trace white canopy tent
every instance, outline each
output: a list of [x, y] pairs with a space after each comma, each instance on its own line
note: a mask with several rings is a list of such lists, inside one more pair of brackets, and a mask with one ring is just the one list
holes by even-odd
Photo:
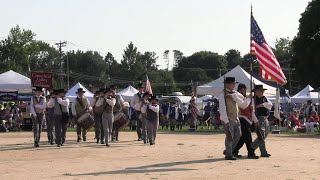
[[[250, 89], [251, 75], [239, 66], [238, 66], [231, 70], [223, 76], [211, 82], [197, 87], [197, 94], [200, 95], [210, 95], [217, 96], [221, 93], [224, 88], [224, 77], [235, 77], [236, 81], [244, 84], [247, 86], [247, 90], [249, 93]], [[253, 83], [259, 85], [263, 85], [265, 89], [267, 89], [265, 92], [265, 96], [268, 97], [275, 97], [276, 95], [276, 88], [268, 85], [253, 77]]]
[[93, 100], [94, 94], [91, 92], [80, 83], [78, 82], [77, 84], [67, 91], [69, 92], [66, 93], [66, 97], [69, 98], [70, 102], [72, 102], [77, 98], [77, 94], [76, 93], [79, 88], [83, 88], [84, 91], [86, 91], [84, 95], [86, 96], [84, 97], [87, 97], [90, 101], [91, 103]]
[[132, 98], [135, 94], [139, 92], [139, 91], [130, 85], [128, 87], [117, 93], [118, 94], [120, 94], [124, 100], [124, 101], [128, 102], [132, 100]]
[[309, 100], [312, 100], [313, 103], [317, 103], [319, 100], [319, 96], [318, 92], [309, 92], [315, 89], [309, 85], [307, 85], [304, 89], [299, 92], [291, 98], [291, 102], [296, 103], [305, 103]]
[[31, 82], [30, 78], [27, 77], [11, 70], [4, 73], [0, 74], [0, 90], [3, 91], [18, 91], [18, 93], [23, 94], [30, 94], [32, 93]]

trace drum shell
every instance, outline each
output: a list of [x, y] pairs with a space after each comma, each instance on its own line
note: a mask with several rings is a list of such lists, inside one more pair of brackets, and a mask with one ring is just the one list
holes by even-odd
[[94, 126], [94, 119], [91, 115], [90, 113], [84, 113], [83, 115], [78, 118], [77, 124], [84, 128], [84, 129], [88, 129], [87, 130]]
[[122, 112], [119, 112], [115, 114], [114, 117], [114, 121], [113, 126], [117, 128], [121, 128], [125, 126], [129, 123], [129, 121], [126, 115]]

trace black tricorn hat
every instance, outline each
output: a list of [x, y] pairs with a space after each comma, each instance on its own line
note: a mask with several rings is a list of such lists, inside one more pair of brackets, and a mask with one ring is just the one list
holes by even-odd
[[110, 87], [106, 87], [108, 88], [105, 88], [104, 93], [106, 93], [113, 92], [113, 91]]
[[238, 90], [245, 88], [247, 88], [245, 84], [240, 83], [238, 86]]
[[81, 92], [85, 93], [86, 91], [83, 90], [83, 88], [78, 88], [76, 94], [80, 93]]
[[150, 101], [153, 100], [159, 101], [158, 100], [158, 98], [157, 97], [153, 95], [152, 97], [151, 95]]
[[263, 90], [263, 91], [268, 89], [264, 89], [263, 86], [264, 85], [255, 85], [253, 90], [252, 91], [259, 90]]
[[65, 95], [66, 91], [65, 89], [61, 89], [57, 90], [58, 95], [60, 93], [64, 93]]
[[223, 82], [228, 83], [239, 83], [235, 81], [235, 77], [225, 77], [225, 81]]
[[111, 87], [110, 88], [113, 90], [117, 89], [117, 85], [113, 84], [109, 86]]
[[36, 87], [36, 88], [32, 90], [36, 91], [40, 91], [43, 92], [43, 88], [41, 87]]
[[148, 92], [144, 92], [143, 97], [144, 98], [146, 96], [151, 96], [153, 95]]

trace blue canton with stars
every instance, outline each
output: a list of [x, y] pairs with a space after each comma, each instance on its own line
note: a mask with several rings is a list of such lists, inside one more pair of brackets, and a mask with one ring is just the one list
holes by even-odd
[[254, 41], [261, 46], [263, 45], [264, 42], [265, 44], [265, 40], [261, 30], [258, 25], [253, 16], [251, 16], [251, 33], [254, 38]]

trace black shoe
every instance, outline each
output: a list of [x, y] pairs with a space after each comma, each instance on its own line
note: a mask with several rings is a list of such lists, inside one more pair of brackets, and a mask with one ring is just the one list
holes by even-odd
[[57, 147], [60, 147], [62, 145], [58, 144], [57, 143]]
[[77, 139], [77, 142], [80, 142], [82, 140], [79, 136]]
[[234, 157], [238, 158], [242, 158], [242, 155], [236, 154], [234, 154]]
[[248, 155], [248, 159], [259, 159], [259, 156], [253, 155]]
[[228, 160], [237, 160], [237, 158], [233, 156], [226, 156], [225, 159]]
[[142, 141], [142, 139], [140, 138], [136, 141]]
[[51, 140], [50, 145], [54, 145], [53, 140], [52, 142]]
[[110, 147], [110, 145], [108, 144], [105, 145], [108, 147]]
[[226, 154], [226, 150], [224, 150], [223, 153], [224, 156]]
[[63, 143], [60, 145], [63, 146], [65, 144]]
[[39, 147], [39, 145], [36, 141], [36, 143], [34, 143], [34, 147]]
[[97, 144], [99, 144], [99, 139], [97, 139]]
[[155, 145], [155, 143], [151, 142], [150, 141], [150, 145]]
[[272, 155], [268, 154], [262, 154], [261, 157], [266, 157], [268, 158]]
[[83, 141], [86, 142], [86, 137], [83, 137]]

